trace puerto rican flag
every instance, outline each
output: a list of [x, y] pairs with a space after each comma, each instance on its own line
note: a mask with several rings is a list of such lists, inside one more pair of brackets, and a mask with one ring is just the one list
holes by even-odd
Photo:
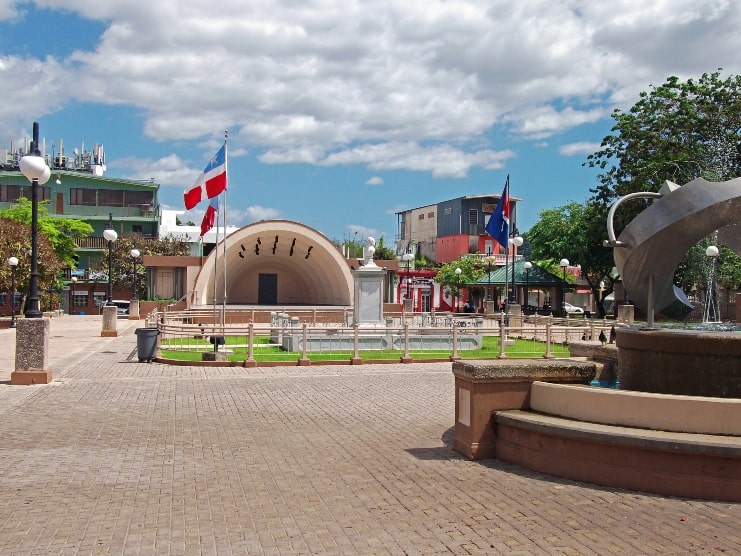
[[510, 206], [509, 183], [509, 175], [508, 175], [502, 195], [494, 212], [491, 216], [486, 226], [486, 232], [504, 248], [508, 248], [508, 244], [510, 221]]
[[192, 187], [185, 191], [184, 196], [184, 203], [187, 211], [198, 205], [202, 200], [214, 198], [227, 189], [227, 181], [226, 144], [224, 144], [206, 166]]

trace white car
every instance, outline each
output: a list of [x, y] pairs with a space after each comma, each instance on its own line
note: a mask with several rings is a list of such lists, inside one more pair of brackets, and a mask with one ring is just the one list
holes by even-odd
[[584, 310], [580, 307], [574, 306], [569, 303], [564, 302], [563, 307], [566, 313], [571, 314], [584, 314]]

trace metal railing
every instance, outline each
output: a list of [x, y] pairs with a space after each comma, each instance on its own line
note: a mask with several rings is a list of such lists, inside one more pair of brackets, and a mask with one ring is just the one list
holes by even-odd
[[472, 358], [480, 359], [510, 357], [526, 358], [561, 357], [568, 355], [568, 343], [579, 340], [597, 341], [601, 330], [608, 336], [612, 325], [610, 321], [595, 319], [559, 319], [535, 316], [524, 318], [514, 326], [504, 325], [504, 319], [452, 317], [448, 315], [434, 319], [420, 315], [387, 317], [385, 326], [368, 327], [339, 322], [311, 323], [297, 316], [274, 312], [268, 323], [224, 323], [208, 321], [213, 312], [173, 311], [158, 311], [147, 316], [147, 324], [160, 328], [160, 349], [166, 359], [193, 359], [193, 354], [220, 350], [230, 362], [246, 362], [355, 361], [391, 360], [414, 361]]

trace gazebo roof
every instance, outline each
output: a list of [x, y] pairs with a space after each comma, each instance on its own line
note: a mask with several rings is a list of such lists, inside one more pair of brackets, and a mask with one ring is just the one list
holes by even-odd
[[[532, 287], [553, 287], [568, 286], [569, 284], [562, 279], [533, 263], [529, 273], [524, 267], [525, 261], [519, 260], [514, 263], [514, 271], [515, 281], [518, 285], [527, 284]], [[486, 286], [503, 286], [507, 283], [511, 284], [512, 278], [512, 264], [508, 267], [503, 266], [491, 271], [490, 275], [485, 275], [474, 283], [467, 285]]]

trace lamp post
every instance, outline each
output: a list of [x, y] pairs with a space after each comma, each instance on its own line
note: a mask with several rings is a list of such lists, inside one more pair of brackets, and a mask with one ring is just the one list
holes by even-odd
[[715, 293], [715, 274], [716, 262], [719, 255], [719, 249], [716, 245], [711, 245], [706, 248], [705, 254], [710, 262], [710, 268], [708, 274], [706, 296], [703, 318], [703, 323], [714, 323], [719, 321]]
[[10, 300], [11, 308], [11, 319], [10, 328], [15, 328], [15, 273], [19, 260], [15, 257], [11, 256], [6, 260], [11, 268], [11, 302]]
[[414, 258], [414, 254], [407, 252], [402, 255], [401, 259], [404, 261], [406, 269], [406, 291], [404, 307], [406, 309], [413, 310], [413, 303], [411, 302], [410, 291], [410, 274], [411, 262]]
[[460, 268], [456, 268], [454, 272], [455, 272], [456, 277], [456, 281], [458, 292], [458, 296], [456, 300], [456, 313], [459, 312], [459, 303], [461, 291], [460, 277], [462, 273], [462, 271]]
[[[512, 257], [512, 284], [511, 303], [517, 303], [516, 295], [515, 268], [516, 254], [517, 253], [513, 252]], [[516, 235], [509, 239], [508, 242], [510, 246], [518, 247], [523, 246], [524, 240], [520, 235]]]
[[526, 280], [525, 297], [524, 295], [525, 301], [525, 305], [529, 307], [529, 273], [533, 265], [530, 261], [526, 261], [523, 266], [524, 266], [526, 273]]
[[134, 247], [130, 252], [133, 260], [133, 277], [132, 296], [132, 300], [136, 300], [138, 298], [137, 293], [137, 278], [138, 280], [137, 271], [137, 260], [140, 255], [140, 251]]
[[74, 308], [75, 290], [75, 286], [77, 281], [77, 277], [73, 276], [72, 276], [70, 280], [70, 287], [71, 291], [70, 300], [69, 307], [70, 305], [70, 314], [73, 314]]
[[490, 249], [484, 259], [487, 264], [487, 289], [486, 304], [485, 311], [488, 313], [492, 312], [489, 307], [492, 299], [491, 292], [491, 271], [492, 263], [495, 262], [495, 258], [492, 254]]
[[103, 233], [104, 238], [108, 243], [108, 277], [107, 300], [107, 305], [113, 305], [112, 300], [112, 258], [113, 242], [117, 241], [118, 234], [113, 228], [112, 213], [109, 213], [109, 222]]
[[33, 128], [32, 154], [22, 157], [19, 164], [21, 172], [32, 183], [32, 194], [31, 198], [32, 208], [31, 235], [31, 257], [30, 288], [27, 308], [25, 314], [25, 318], [41, 318], [42, 314], [39, 307], [38, 290], [38, 186], [47, 182], [51, 175], [50, 169], [47, 165], [38, 148], [38, 136], [39, 128], [38, 123], [34, 121]]
[[566, 309], [565, 308], [565, 289], [566, 275], [567, 269], [570, 263], [568, 259], [564, 258], [560, 260], [559, 265], [562, 269], [563, 275], [562, 294], [561, 299], [562, 303], [560, 312], [565, 316]]

